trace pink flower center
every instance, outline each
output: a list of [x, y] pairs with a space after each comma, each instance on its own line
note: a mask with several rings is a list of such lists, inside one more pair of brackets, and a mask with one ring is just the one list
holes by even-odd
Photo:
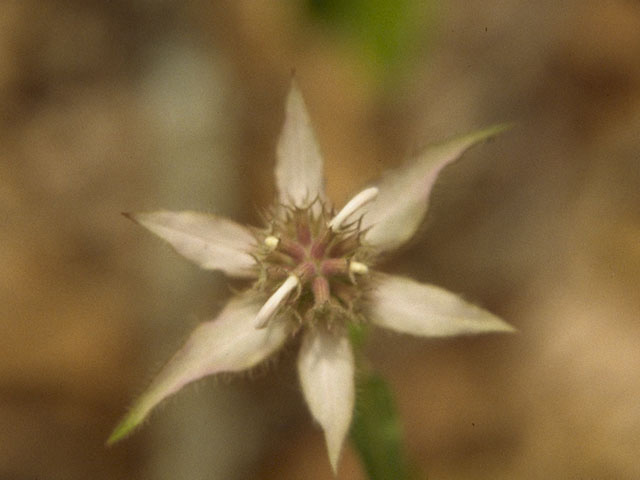
[[273, 217], [267, 230], [259, 234], [260, 248], [257, 254], [261, 272], [256, 288], [271, 296], [263, 308], [259, 322], [261, 327], [282, 307], [290, 311], [302, 322], [315, 322], [322, 320], [331, 323], [338, 321], [352, 320], [359, 315], [359, 301], [366, 283], [367, 264], [372, 256], [361, 242], [360, 220], [348, 223], [343, 220], [337, 226], [326, 220], [331, 217], [338, 218], [323, 205], [318, 202], [306, 208], [287, 208]]

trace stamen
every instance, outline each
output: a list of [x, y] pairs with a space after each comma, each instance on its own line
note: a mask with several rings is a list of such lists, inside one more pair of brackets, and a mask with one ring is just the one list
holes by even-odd
[[294, 275], [290, 275], [287, 279], [271, 296], [260, 309], [256, 317], [256, 329], [261, 329], [266, 327], [269, 321], [273, 316], [279, 307], [291, 292], [293, 290], [300, 285], [299, 279]]
[[321, 259], [325, 255], [325, 251], [331, 236], [329, 233], [329, 230], [325, 230], [317, 241], [315, 241], [311, 247], [310, 254], [312, 258], [317, 259]]
[[309, 278], [313, 277], [316, 272], [316, 266], [311, 262], [305, 262], [298, 265], [295, 269], [293, 273], [301, 282], [306, 282]]
[[324, 261], [321, 265], [321, 273], [326, 276], [330, 276], [347, 274], [349, 272], [348, 267], [348, 260], [341, 258], [332, 258]]
[[369, 270], [367, 265], [363, 263], [355, 261], [351, 261], [349, 264], [349, 269], [350, 273], [358, 275], [364, 275], [368, 274]]
[[264, 241], [265, 246], [271, 251], [275, 250], [278, 246], [280, 242], [280, 241], [277, 237], [273, 236], [270, 235], [265, 238]]
[[354, 213], [361, 208], [375, 199], [378, 194], [378, 189], [375, 187], [371, 187], [362, 191], [353, 197], [328, 224], [329, 228], [334, 231], [338, 231], [342, 226], [343, 223]]
[[308, 222], [308, 219], [304, 218], [296, 218], [296, 235], [299, 242], [303, 245], [308, 245], [311, 241], [311, 233]]
[[322, 276], [317, 276], [319, 277], [315, 277], [312, 283], [312, 289], [314, 296], [315, 305], [321, 305], [325, 303], [329, 300], [330, 296], [330, 288], [329, 283], [326, 278]]

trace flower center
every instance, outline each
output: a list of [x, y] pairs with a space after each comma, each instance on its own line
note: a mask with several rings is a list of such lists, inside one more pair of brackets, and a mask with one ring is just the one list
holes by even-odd
[[329, 327], [336, 322], [344, 323], [359, 319], [359, 303], [368, 282], [368, 265], [372, 255], [361, 242], [360, 218], [350, 222], [350, 217], [365, 204], [371, 201], [377, 193], [377, 189], [367, 189], [356, 196], [336, 215], [318, 200], [306, 208], [287, 207], [271, 219], [267, 230], [258, 234], [260, 245], [256, 256], [260, 269], [260, 275], [256, 288], [270, 295], [260, 311], [256, 320], [256, 327], [261, 328], [267, 325], [271, 318], [282, 309], [287, 309], [302, 323], [325, 322]]

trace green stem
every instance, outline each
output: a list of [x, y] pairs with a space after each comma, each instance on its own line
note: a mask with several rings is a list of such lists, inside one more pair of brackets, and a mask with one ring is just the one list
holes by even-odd
[[408, 466], [403, 446], [403, 435], [401, 425], [390, 388], [381, 376], [363, 367], [360, 353], [366, 333], [360, 329], [351, 331], [351, 336], [358, 359], [359, 372], [356, 379], [356, 385], [357, 397], [351, 433], [351, 439], [360, 457], [366, 472], [370, 480], [406, 480], [410, 478]]

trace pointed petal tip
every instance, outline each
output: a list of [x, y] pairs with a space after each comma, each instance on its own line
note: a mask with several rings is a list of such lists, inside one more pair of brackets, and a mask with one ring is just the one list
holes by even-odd
[[453, 139], [445, 142], [444, 144], [451, 144], [454, 142], [460, 142], [458, 146], [463, 147], [456, 157], [460, 157], [468, 149], [484, 141], [491, 139], [496, 136], [514, 128], [516, 124], [512, 122], [504, 122], [506, 123], [496, 124]]
[[350, 341], [346, 335], [337, 335], [319, 330], [305, 333], [298, 360], [298, 368], [301, 385], [305, 399], [313, 417], [323, 429], [328, 455], [334, 474], [337, 470], [341, 451], [351, 423], [355, 399], [354, 372], [354, 361]]
[[465, 332], [461, 332], [460, 334], [474, 335], [481, 334], [513, 334], [518, 332], [517, 329], [499, 317], [487, 311], [475, 306], [471, 306], [476, 310], [483, 314], [477, 318], [475, 323], [472, 328]]
[[106, 445], [110, 447], [132, 434], [134, 430], [144, 418], [136, 418], [138, 417], [133, 411], [124, 417], [117, 425], [112, 432], [106, 441]]
[[504, 122], [506, 123], [496, 124], [491, 126], [477, 132], [478, 136], [489, 138], [488, 137], [494, 136], [512, 129], [516, 126], [515, 122]]
[[127, 414], [117, 426], [107, 441], [107, 445], [111, 445], [126, 437], [140, 425], [155, 407], [168, 397], [176, 393], [186, 385], [207, 376], [223, 372], [236, 372], [250, 369], [277, 351], [288, 338], [290, 332], [288, 322], [273, 322], [267, 329], [257, 332], [252, 328], [259, 306], [252, 298], [236, 297], [230, 301], [216, 319], [199, 325], [192, 333], [184, 345], [163, 368], [143, 394], [137, 399]]
[[470, 304], [472, 308], [479, 312], [482, 312], [484, 317], [484, 322], [477, 324], [478, 329], [474, 332], [468, 332], [472, 334], [475, 333], [479, 334], [492, 333], [517, 334], [519, 330], [498, 316], [477, 306]]
[[317, 196], [324, 198], [323, 160], [302, 93], [294, 79], [292, 79], [291, 86], [285, 101], [285, 117], [283, 127], [277, 144], [276, 153], [277, 160], [275, 169], [276, 183], [281, 203], [304, 207], [309, 200]]
[[498, 318], [499, 322], [496, 322], [495, 328], [494, 332], [499, 333], [518, 334], [519, 330], [515, 327], [503, 320]]
[[291, 94], [291, 92], [295, 91], [299, 93], [300, 91], [299, 83], [298, 83], [296, 70], [295, 67], [291, 69], [291, 76], [289, 84], [289, 89], [288, 94]]
[[291, 79], [290, 79], [288, 95], [290, 95], [294, 92], [302, 97], [302, 93], [298, 79], [298, 77], [295, 67], [291, 72]]
[[337, 475], [338, 467], [341, 456], [342, 449], [343, 443], [343, 439], [330, 439], [328, 432], [325, 432], [325, 439], [327, 446], [329, 461], [334, 475]]
[[119, 428], [117, 426], [104, 444], [108, 447], [111, 447], [117, 443], [126, 436], [126, 433], [121, 433]]
[[138, 225], [143, 227], [149, 229], [144, 223], [145, 219], [150, 213], [144, 212], [121, 212], [121, 215], [131, 221]]
[[124, 214], [129, 218], [169, 244], [181, 255], [207, 270], [219, 270], [232, 277], [249, 278], [255, 277], [256, 273], [255, 268], [256, 263], [251, 253], [255, 246], [255, 238], [250, 229], [233, 221], [220, 216], [192, 211], [176, 211], [158, 210], [158, 211], [128, 214]]
[[440, 287], [416, 281], [410, 278], [392, 275], [376, 274], [378, 285], [371, 299], [370, 306], [370, 319], [379, 326], [403, 333], [421, 336], [438, 337], [495, 333], [515, 333], [516, 329], [496, 315], [464, 300], [460, 296]]
[[492, 126], [427, 147], [410, 162], [403, 166], [386, 173], [377, 185], [378, 189], [378, 200], [369, 207], [367, 213], [363, 218], [362, 228], [369, 229], [365, 236], [367, 243], [381, 250], [394, 250], [413, 237], [421, 224], [427, 211], [431, 192], [442, 170], [450, 164], [460, 159], [467, 150], [511, 128], [512, 124], [505, 123]]

